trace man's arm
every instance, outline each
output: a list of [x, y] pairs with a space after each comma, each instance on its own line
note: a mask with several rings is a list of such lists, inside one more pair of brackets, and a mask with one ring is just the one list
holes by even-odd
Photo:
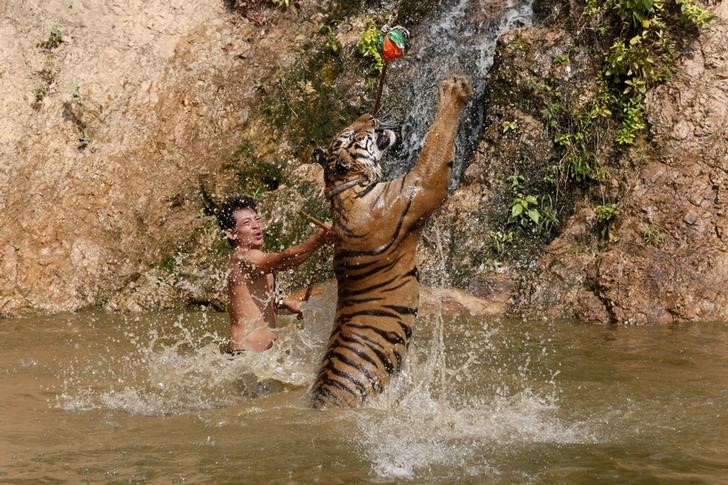
[[240, 258], [240, 263], [249, 267], [249, 271], [253, 271], [265, 274], [275, 271], [289, 269], [302, 263], [319, 247], [333, 239], [333, 232], [321, 229], [308, 239], [296, 245], [290, 247], [278, 253], [268, 253], [257, 250], [246, 251]]

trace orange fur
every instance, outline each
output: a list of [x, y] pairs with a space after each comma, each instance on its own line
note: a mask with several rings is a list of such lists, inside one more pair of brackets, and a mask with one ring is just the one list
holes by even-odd
[[334, 227], [337, 233], [334, 261], [338, 290], [336, 317], [318, 377], [311, 390], [312, 405], [318, 408], [332, 406], [352, 407], [361, 404], [365, 399], [382, 391], [392, 375], [400, 369], [406, 354], [418, 308], [419, 288], [416, 260], [416, 249], [425, 222], [446, 199], [454, 151], [455, 138], [460, 117], [471, 91], [468, 82], [461, 76], [441, 82], [439, 89], [439, 103], [434, 122], [427, 135], [426, 143], [416, 164], [406, 175], [392, 181], [377, 183], [381, 154], [394, 142], [394, 133], [378, 128], [378, 122], [369, 115], [362, 116], [338, 135], [326, 151], [317, 149], [314, 156], [324, 165], [327, 189], [331, 202]]

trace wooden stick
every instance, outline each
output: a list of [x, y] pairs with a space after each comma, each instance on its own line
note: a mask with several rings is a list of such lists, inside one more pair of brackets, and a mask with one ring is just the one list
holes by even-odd
[[[314, 274], [311, 278], [307, 287], [305, 293], [303, 297], [302, 302], [308, 302], [312, 294], [313, 288], [316, 282], [316, 275]], [[321, 263], [323, 263], [323, 259], [324, 257], [322, 252], [320, 256], [319, 256]]]
[[375, 104], [372, 112], [372, 116], [376, 116], [380, 108], [380, 103], [383, 90], [384, 82], [387, 70], [387, 66], [388, 62], [384, 61], [382, 71], [380, 77], [377, 91], [375, 100]]
[[319, 227], [320, 228], [326, 230], [330, 230], [330, 226], [308, 214], [302, 210], [298, 210], [297, 212], [300, 216]]
[[[298, 210], [297, 213], [302, 217], [320, 228], [328, 231], [331, 228], [327, 224], [308, 214], [302, 210]], [[310, 299], [314, 286], [316, 282], [316, 275], [313, 275], [307, 287], [302, 301], [306, 302]], [[320, 257], [323, 263], [323, 253]]]

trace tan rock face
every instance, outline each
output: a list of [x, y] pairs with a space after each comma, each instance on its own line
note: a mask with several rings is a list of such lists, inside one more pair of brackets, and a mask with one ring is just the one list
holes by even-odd
[[716, 7], [717, 20], [710, 24], [691, 48], [673, 80], [647, 94], [647, 113], [653, 147], [636, 167], [627, 170], [622, 176], [627, 182], [626, 195], [618, 202], [621, 212], [610, 243], [603, 250], [590, 246], [588, 232], [595, 225], [589, 208], [578, 209], [561, 236], [548, 246], [539, 262], [539, 269], [528, 296], [520, 299], [526, 314], [628, 323], [663, 323], [688, 320], [728, 320], [728, 246], [726, 236], [728, 225], [728, 65], [728, 3]]
[[617, 321], [668, 322], [675, 320], [728, 319], [728, 238], [728, 117], [728, 58], [725, 48], [728, 43], [728, 4], [717, 6], [718, 19], [701, 36], [680, 68], [675, 79], [651, 92], [647, 100], [647, 114], [657, 152], [639, 170], [634, 184], [624, 203], [626, 214], [619, 230], [620, 242], [599, 259], [597, 281], [600, 293]]
[[[314, 195], [320, 187], [320, 168], [298, 164], [303, 148], [290, 146], [261, 122], [260, 97], [300, 57], [300, 48], [319, 28], [324, 15], [318, 2], [303, 1], [286, 12], [257, 8], [248, 19], [217, 4], [163, 0], [155, 2], [25, 2], [10, 0], [0, 4], [0, 98], [3, 102], [0, 120], [0, 316], [72, 310], [97, 303], [114, 310], [143, 311], [182, 301], [224, 305], [225, 253], [209, 257], [217, 236], [213, 221], [200, 215], [199, 185], [205, 185], [219, 197], [237, 187], [229, 156], [246, 139], [260, 140], [262, 158], [280, 161], [298, 181], [307, 181]], [[542, 253], [536, 269], [511, 307], [525, 316], [642, 323], [728, 318], [726, 235], [728, 64], [726, 60], [728, 3], [715, 6], [719, 19], [708, 26], [671, 82], [649, 93], [647, 112], [652, 143], [645, 156], [622, 161], [620, 213], [609, 244], [593, 241], [597, 224], [592, 203], [577, 202], [572, 217]], [[440, 265], [450, 272], [449, 280], [491, 301], [487, 304], [442, 294], [452, 312], [488, 314], [502, 312], [515, 288], [506, 268], [489, 268], [494, 253], [488, 234], [499, 216], [490, 209], [508, 204], [500, 178], [519, 172], [528, 180], [553, 148], [541, 117], [545, 99], [542, 79], [558, 80], [553, 89], [569, 86], [571, 90], [557, 93], [570, 105], [583, 106], [595, 92], [593, 64], [578, 50], [568, 52], [570, 63], [558, 63], [575, 40], [565, 31], [540, 28], [515, 30], [501, 39], [502, 58], [492, 72], [503, 77], [488, 83], [502, 88], [489, 94], [486, 129], [462, 184], [427, 230], [422, 248], [423, 266], [433, 265], [431, 286], [438, 286]], [[291, 223], [282, 206], [302, 207], [302, 196], [295, 186], [281, 186], [264, 209], [271, 225]], [[363, 21], [336, 34], [350, 48]], [[501, 8], [499, 3], [481, 2], [485, 8]], [[352, 92], [364, 89], [351, 80]]]
[[[313, 2], [302, 2], [301, 9], [259, 16], [260, 26], [226, 10], [223, 2], [202, 3], [167, 0], [156, 2], [111, 2], [95, 0], [84, 2], [24, 2], [12, 0], [1, 4], [0, 36], [4, 39], [0, 55], [0, 97], [4, 102], [0, 126], [0, 268], [0, 315], [16, 315], [32, 311], [52, 312], [76, 309], [113, 296], [121, 288], [127, 288], [138, 273], [173, 252], [200, 224], [199, 177], [225, 177], [224, 162], [251, 126], [249, 119], [258, 99], [256, 81], [270, 78], [296, 60], [295, 36], [307, 37], [319, 26], [311, 19], [320, 7]], [[51, 45], [52, 30], [61, 42]]]

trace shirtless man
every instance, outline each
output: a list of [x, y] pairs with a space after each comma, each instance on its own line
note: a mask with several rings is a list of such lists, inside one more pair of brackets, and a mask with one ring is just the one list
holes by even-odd
[[[227, 199], [220, 208], [218, 214], [218, 222], [228, 242], [233, 249], [230, 261], [230, 269], [228, 280], [230, 327], [231, 336], [227, 349], [230, 353], [246, 350], [264, 351], [270, 348], [277, 335], [270, 329], [276, 328], [275, 284], [273, 272], [290, 268], [302, 263], [320, 246], [334, 239], [333, 232], [322, 229], [303, 242], [277, 253], [262, 252], [264, 227], [253, 200], [243, 196], [235, 196]], [[300, 314], [300, 301], [284, 300], [282, 305], [293, 313]]]

